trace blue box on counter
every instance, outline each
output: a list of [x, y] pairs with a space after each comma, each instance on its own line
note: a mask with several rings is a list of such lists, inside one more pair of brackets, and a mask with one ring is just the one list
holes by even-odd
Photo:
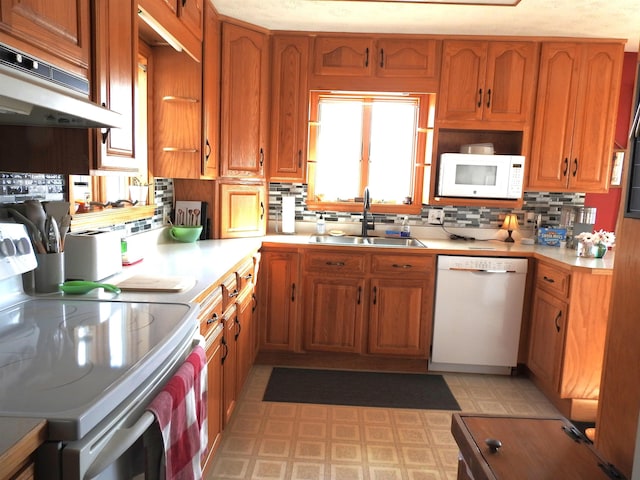
[[566, 228], [559, 228], [541, 227], [538, 231], [537, 242], [541, 245], [552, 246], [559, 247], [561, 242], [566, 240]]

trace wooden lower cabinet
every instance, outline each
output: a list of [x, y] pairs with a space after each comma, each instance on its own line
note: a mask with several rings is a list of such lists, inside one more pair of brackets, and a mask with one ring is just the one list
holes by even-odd
[[237, 400], [237, 385], [238, 373], [237, 350], [237, 324], [236, 320], [237, 310], [234, 303], [224, 314], [223, 318], [224, 332], [222, 340], [222, 345], [223, 349], [221, 361], [223, 373], [223, 427], [228, 424], [234, 411]]
[[253, 364], [255, 356], [253, 336], [253, 332], [255, 328], [253, 322], [253, 288], [251, 286], [243, 291], [239, 296], [237, 302], [237, 312], [236, 316], [237, 328], [237, 382], [236, 386], [237, 392], [237, 396], [239, 396]]
[[204, 472], [210, 467], [213, 458], [220, 444], [223, 429], [222, 416], [222, 357], [223, 353], [221, 328], [206, 342], [207, 368], [207, 428], [208, 438], [207, 453], [203, 468]]
[[295, 339], [299, 329], [300, 305], [299, 259], [298, 250], [289, 248], [281, 249], [262, 249], [261, 256], [261, 272], [258, 286], [259, 316], [261, 323], [259, 331], [260, 349], [267, 351], [293, 351], [297, 349]]
[[326, 351], [356, 353], [362, 353], [362, 328], [365, 311], [364, 298], [365, 280], [358, 278], [346, 278], [339, 276], [315, 275], [305, 276], [304, 290], [305, 294], [304, 317], [304, 349]]
[[543, 261], [538, 261], [535, 275], [527, 366], [535, 383], [549, 398], [564, 416], [576, 421], [595, 421], [599, 395], [608, 313], [611, 294], [611, 272], [599, 274], [581, 270], [574, 271]]

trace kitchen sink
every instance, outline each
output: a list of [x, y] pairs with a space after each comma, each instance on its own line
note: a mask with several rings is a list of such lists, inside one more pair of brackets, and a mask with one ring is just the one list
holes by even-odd
[[425, 248], [426, 246], [418, 240], [413, 238], [397, 238], [375, 237], [343, 236], [311, 235], [309, 238], [309, 243], [325, 244], [332, 245], [353, 245], [372, 246], [395, 247], [418, 247]]

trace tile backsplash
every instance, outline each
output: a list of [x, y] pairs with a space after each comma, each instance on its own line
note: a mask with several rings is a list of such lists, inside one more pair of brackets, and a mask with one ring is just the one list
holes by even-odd
[[[435, 207], [424, 205], [419, 215], [410, 215], [409, 219], [412, 225], [427, 225], [428, 209], [433, 208], [442, 208], [445, 214], [444, 225], [450, 227], [499, 228], [506, 213], [516, 213], [522, 226], [525, 222], [526, 213], [540, 214], [542, 218], [542, 225], [559, 226], [560, 212], [563, 205], [584, 206], [585, 193], [575, 193], [525, 192], [523, 208], [518, 210], [477, 207]], [[282, 209], [282, 196], [295, 196], [295, 213], [296, 221], [315, 222], [317, 213], [306, 209], [307, 185], [299, 183], [273, 183], [269, 184], [269, 221], [279, 222]], [[326, 212], [324, 216], [327, 222], [358, 222], [362, 217], [362, 213], [340, 212]], [[396, 214], [373, 214], [376, 223], [401, 224], [404, 215]]]

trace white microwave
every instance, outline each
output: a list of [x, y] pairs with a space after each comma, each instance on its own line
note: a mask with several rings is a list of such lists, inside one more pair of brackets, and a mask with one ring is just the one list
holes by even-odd
[[522, 196], [523, 188], [525, 157], [518, 155], [495, 155], [475, 154], [445, 153], [440, 156], [439, 174], [437, 196], [450, 197], [499, 199], [517, 199]]

